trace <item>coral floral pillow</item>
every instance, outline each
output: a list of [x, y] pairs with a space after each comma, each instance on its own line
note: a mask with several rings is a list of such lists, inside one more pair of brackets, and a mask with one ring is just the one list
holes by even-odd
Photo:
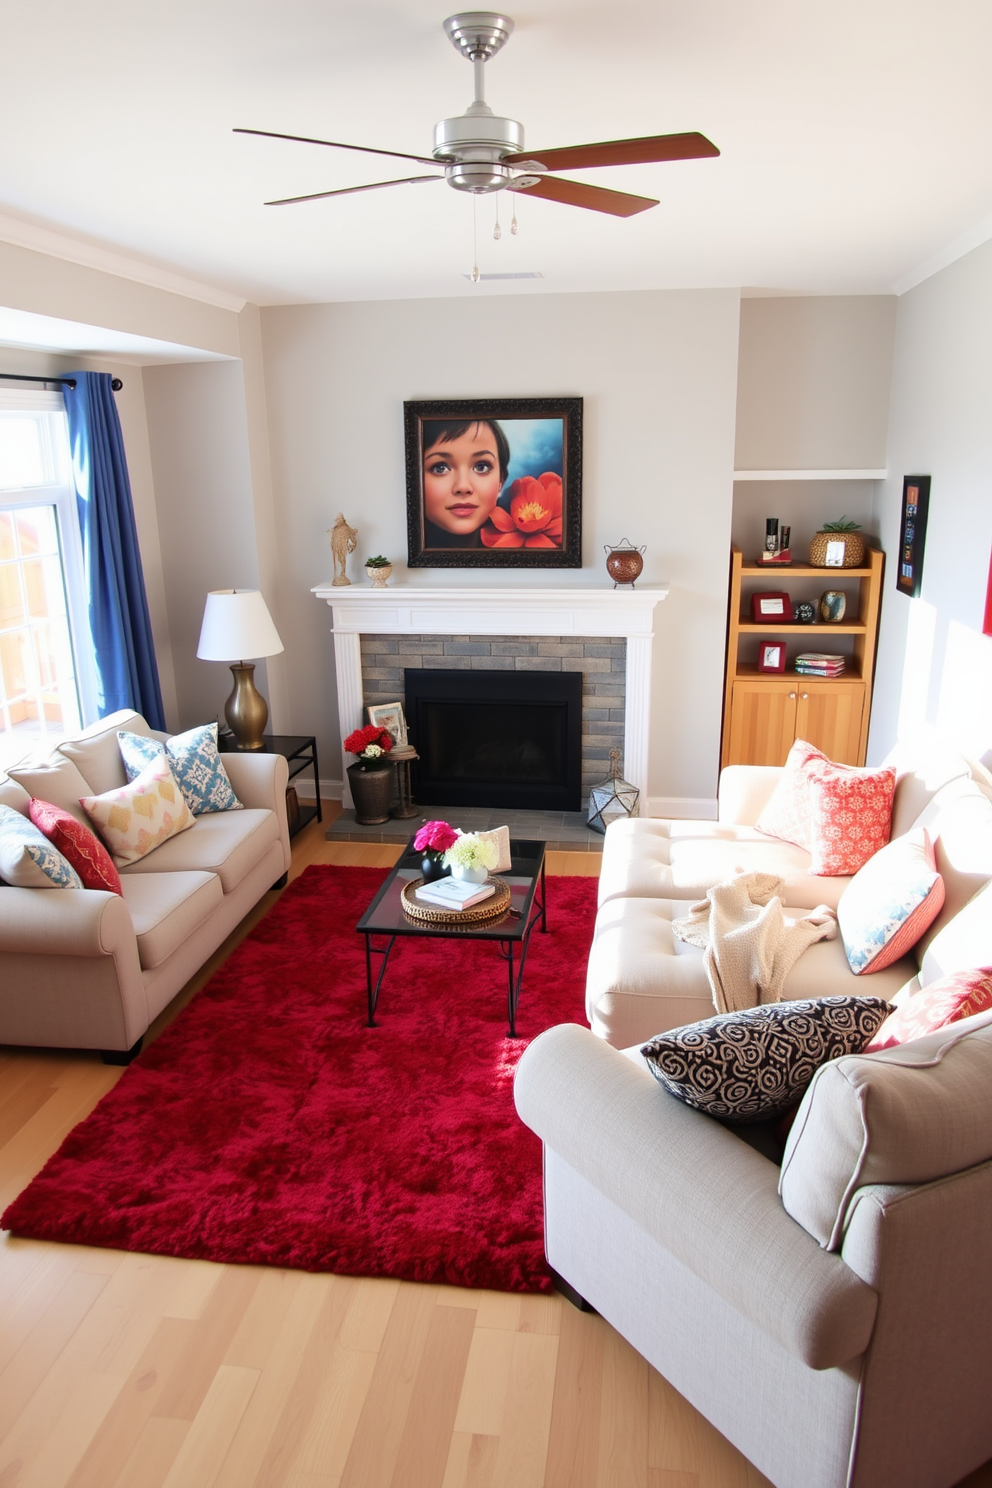
[[916, 828], [886, 845], [854, 876], [841, 895], [837, 908], [838, 924], [851, 970], [858, 976], [878, 971], [894, 963], [914, 946], [939, 913], [944, 901], [944, 883], [936, 868], [932, 844], [925, 828]]
[[122, 896], [122, 887], [119, 873], [106, 849], [91, 830], [81, 825], [67, 810], [40, 799], [32, 798], [29, 804], [29, 819], [62, 854], [77, 872], [84, 888], [110, 891]]
[[756, 823], [756, 829], [768, 835], [809, 849], [811, 845], [810, 830], [811, 811], [810, 802], [810, 784], [816, 773], [823, 767], [831, 767], [831, 763], [822, 752], [807, 742], [797, 739], [789, 751], [782, 773], [774, 791]]
[[992, 965], [948, 975], [911, 997], [888, 1017], [864, 1049], [866, 1053], [906, 1043], [973, 1015], [992, 1009]]
[[166, 757], [162, 756], [150, 764], [128, 785], [101, 795], [82, 797], [80, 803], [110, 849], [115, 864], [119, 866], [138, 861], [171, 837], [193, 826], [196, 822], [188, 808]]
[[809, 785], [811, 874], [826, 876], [854, 875], [889, 841], [896, 772], [892, 766], [871, 770], [830, 764], [813, 775]]

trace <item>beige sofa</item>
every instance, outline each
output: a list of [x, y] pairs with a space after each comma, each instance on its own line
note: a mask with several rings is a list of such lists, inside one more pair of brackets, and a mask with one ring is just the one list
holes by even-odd
[[[96, 890], [40, 889], [0, 885], [0, 1044], [96, 1049], [111, 1063], [133, 1058], [149, 1025], [268, 889], [283, 883], [291, 861], [286, 811], [287, 762], [278, 754], [225, 754], [225, 768], [245, 809], [198, 816], [193, 827], [169, 840], [139, 861], [120, 870], [124, 896]], [[116, 738], [118, 728], [164, 740], [138, 714], [125, 710], [110, 716], [61, 745], [49, 761], [26, 774], [22, 766], [15, 771], [28, 788], [0, 776], [0, 801], [25, 813], [31, 795], [50, 800], [85, 820], [78, 805], [79, 794], [99, 794], [124, 785], [126, 778]]]
[[[637, 819], [610, 824], [605, 837], [595, 932], [588, 965], [586, 1011], [592, 1030], [619, 1049], [645, 1041], [654, 1034], [710, 1016], [715, 1012], [702, 952], [674, 937], [670, 922], [686, 913], [687, 903], [704, 897], [708, 889], [740, 869], [772, 872], [783, 879], [786, 914], [800, 915], [821, 903], [835, 909], [848, 878], [810, 876], [810, 855], [804, 849], [764, 836], [754, 826], [781, 773], [777, 768], [736, 766], [723, 770], [719, 786], [719, 816], [716, 822]], [[992, 889], [984, 892], [992, 877], [992, 782], [984, 768], [929, 740], [902, 742], [887, 760], [897, 769], [892, 828], [894, 838], [920, 824], [931, 834], [946, 894], [942, 912], [914, 951], [883, 971], [858, 977], [850, 971], [840, 937], [808, 947], [786, 978], [783, 998], [794, 999], [854, 992], [892, 998], [905, 984], [924, 985], [957, 966], [992, 963]]]

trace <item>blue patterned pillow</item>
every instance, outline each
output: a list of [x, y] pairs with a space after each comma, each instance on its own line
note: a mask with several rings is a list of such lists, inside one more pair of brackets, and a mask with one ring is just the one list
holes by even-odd
[[68, 861], [28, 818], [10, 806], [0, 804], [0, 880], [15, 887], [83, 889], [83, 884], [78, 874]]
[[640, 1049], [652, 1073], [669, 1093], [690, 1106], [725, 1121], [756, 1122], [781, 1114], [800, 1100], [818, 1067], [845, 1054], [860, 1053], [892, 1010], [881, 998], [840, 995], [817, 999], [768, 1004], [738, 1012], [723, 1014], [660, 1034]]
[[189, 810], [194, 816], [244, 808], [235, 793], [220, 757], [217, 746], [217, 723], [211, 723], [170, 738], [165, 745], [154, 739], [122, 731], [117, 735], [128, 781], [134, 780], [145, 768], [162, 754], [166, 754]]

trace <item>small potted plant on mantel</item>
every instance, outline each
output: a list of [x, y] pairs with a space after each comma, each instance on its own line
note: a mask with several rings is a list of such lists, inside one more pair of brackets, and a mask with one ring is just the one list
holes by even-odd
[[393, 565], [390, 560], [380, 554], [366, 560], [365, 569], [367, 577], [371, 580], [373, 587], [384, 588], [392, 572]]
[[[843, 516], [838, 521], [824, 523], [811, 541], [809, 559], [811, 566], [826, 567], [857, 568], [862, 565], [865, 554], [865, 541], [859, 530], [860, 524]], [[838, 545], [842, 555], [838, 562]]]

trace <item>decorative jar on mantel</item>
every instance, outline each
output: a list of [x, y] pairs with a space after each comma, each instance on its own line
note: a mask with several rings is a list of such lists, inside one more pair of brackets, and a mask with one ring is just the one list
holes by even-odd
[[604, 547], [607, 571], [614, 582], [614, 587], [628, 583], [633, 589], [636, 580], [643, 570], [643, 554], [646, 546], [634, 547], [625, 537], [619, 546], [612, 547], [608, 545]]

